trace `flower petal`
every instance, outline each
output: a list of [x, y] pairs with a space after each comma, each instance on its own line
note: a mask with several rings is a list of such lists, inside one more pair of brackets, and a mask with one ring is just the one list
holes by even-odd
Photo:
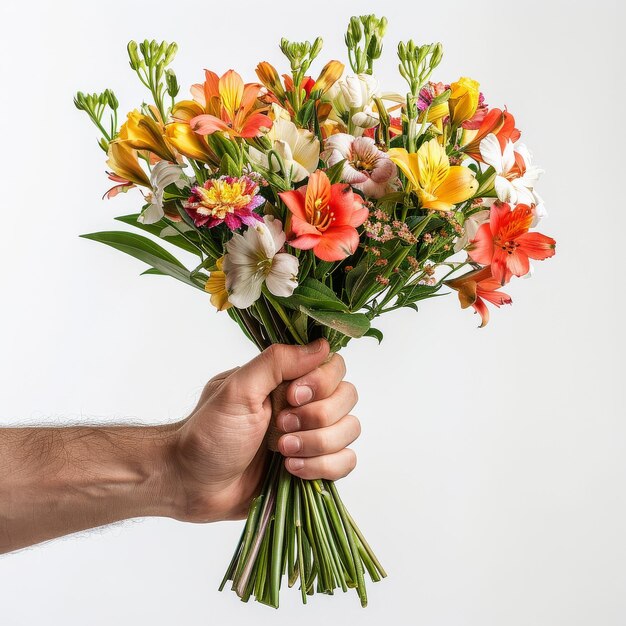
[[274, 257], [271, 270], [266, 278], [266, 284], [269, 291], [274, 295], [281, 297], [286, 297], [291, 296], [297, 284], [297, 279], [299, 264], [298, 259], [293, 255], [286, 253], [279, 253]]
[[319, 240], [314, 249], [315, 256], [325, 261], [337, 261], [342, 260], [356, 251], [359, 241], [359, 237], [355, 228], [348, 225], [342, 225], [329, 228]]

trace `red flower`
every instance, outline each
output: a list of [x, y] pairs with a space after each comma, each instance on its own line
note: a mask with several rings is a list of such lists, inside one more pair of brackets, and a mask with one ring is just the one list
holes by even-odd
[[490, 266], [476, 270], [472, 271], [454, 280], [446, 281], [446, 285], [458, 291], [459, 300], [463, 309], [472, 306], [477, 313], [481, 316], [481, 328], [485, 326], [489, 320], [489, 312], [484, 299], [498, 307], [504, 304], [511, 304], [512, 300], [509, 295], [498, 290], [500, 283], [492, 277], [492, 271]]
[[513, 275], [520, 276], [527, 274], [530, 268], [529, 259], [542, 260], [551, 257], [555, 254], [556, 240], [542, 234], [528, 231], [533, 221], [534, 216], [532, 207], [523, 204], [517, 205], [512, 211], [509, 204], [496, 202], [491, 208], [489, 222], [480, 226], [467, 252], [473, 261], [482, 265], [492, 265], [492, 276], [501, 284], [508, 282]]
[[358, 247], [359, 237], [356, 227], [361, 225], [368, 218], [368, 209], [363, 207], [363, 200], [359, 195], [354, 193], [350, 185], [340, 183], [331, 185], [328, 177], [325, 172], [318, 170], [309, 177], [308, 184], [295, 190], [279, 193], [281, 198], [291, 213], [290, 227], [287, 235], [289, 244], [298, 249], [313, 249], [315, 256], [326, 261], [336, 261], [341, 260], [354, 253]]

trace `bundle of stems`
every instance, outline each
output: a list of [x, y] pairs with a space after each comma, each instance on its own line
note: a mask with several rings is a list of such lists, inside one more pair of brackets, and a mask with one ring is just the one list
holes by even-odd
[[[288, 586], [293, 587], [299, 580], [302, 602], [306, 604], [308, 596], [317, 593], [333, 594], [336, 589], [355, 589], [363, 607], [367, 605], [365, 570], [374, 583], [387, 576], [385, 571], [342, 501], [334, 482], [329, 480], [304, 480], [292, 475], [285, 467], [285, 458], [274, 450], [270, 455], [268, 470], [260, 493], [251, 503], [246, 523], [235, 552], [220, 586], [221, 592], [231, 580], [233, 589], [245, 603], [253, 596], [257, 601], [275, 608], [279, 607], [279, 594], [283, 578], [287, 576]], [[230, 310], [259, 349], [263, 349], [279, 338], [289, 342], [287, 330], [279, 319], [273, 319], [273, 328], [268, 330], [257, 310]], [[272, 403], [276, 413], [280, 401], [275, 397]], [[274, 310], [270, 302], [265, 302], [267, 309]]]

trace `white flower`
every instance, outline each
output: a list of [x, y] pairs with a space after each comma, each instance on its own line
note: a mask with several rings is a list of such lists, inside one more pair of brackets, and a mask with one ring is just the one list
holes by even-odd
[[152, 190], [146, 197], [150, 204], [142, 212], [138, 219], [139, 223], [150, 224], [156, 223], [164, 217], [163, 205], [163, 199], [164, 189], [171, 184], [175, 184], [180, 190], [186, 186], [186, 182], [182, 176], [182, 166], [177, 165], [164, 161], [159, 161], [152, 169], [150, 179]]
[[355, 125], [361, 128], [365, 129], [372, 128], [378, 125], [380, 120], [378, 112], [374, 112], [370, 106], [366, 106], [362, 111], [356, 113], [352, 116], [352, 120]]
[[[294, 182], [300, 182], [316, 169], [319, 161], [320, 143], [313, 133], [305, 129], [300, 129], [292, 122], [282, 117], [275, 118], [271, 130], [265, 135], [272, 143], [272, 147], [281, 158], [286, 170], [286, 174], [290, 173], [290, 179]], [[279, 164], [275, 158], [268, 159], [267, 154], [251, 147], [249, 151], [249, 155], [252, 162], [272, 171], [279, 171]]]
[[531, 157], [530, 153], [524, 144], [515, 145], [509, 140], [502, 151], [496, 135], [492, 133], [487, 135], [480, 143], [479, 148], [483, 161], [494, 168], [496, 175], [494, 185], [497, 197], [503, 203], [536, 205], [535, 215], [538, 221], [539, 216], [545, 214], [541, 199], [533, 190], [543, 170], [531, 165]]
[[360, 74], [355, 76], [348, 76], [343, 80], [338, 81], [343, 97], [348, 108], [361, 110], [365, 107], [371, 104], [372, 98], [378, 94], [379, 88], [379, 84], [377, 79], [370, 75], [364, 74]]
[[269, 292], [277, 296], [286, 297], [291, 296], [297, 284], [297, 278], [299, 263], [297, 258], [291, 254], [278, 252], [283, 247], [286, 237], [280, 221], [271, 216], [264, 216], [264, 222], [247, 228], [243, 235], [236, 233], [226, 244], [227, 253], [224, 258], [223, 269], [226, 274], [226, 289], [229, 294], [228, 299], [236, 308], [245, 309], [252, 305], [261, 295], [264, 282]]

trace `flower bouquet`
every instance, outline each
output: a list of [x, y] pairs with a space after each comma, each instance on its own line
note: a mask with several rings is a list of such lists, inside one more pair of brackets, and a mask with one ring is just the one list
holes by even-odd
[[[191, 86], [189, 98], [179, 99], [179, 82], [170, 66], [178, 47], [173, 43], [150, 41], [128, 43], [129, 64], [153, 99], [130, 112], [118, 128], [118, 100], [110, 89], [98, 94], [77, 93], [75, 103], [99, 128], [113, 186], [105, 195], [108, 199], [137, 187], [141, 192], [141, 212], [116, 219], [153, 237], [125, 231], [101, 232], [84, 236], [125, 252], [150, 265], [145, 274], [170, 276], [210, 296], [211, 305], [230, 316], [260, 351], [275, 343], [306, 343], [323, 336], [337, 352], [353, 338], [368, 336], [382, 341], [382, 333], [371, 324], [379, 316], [439, 295], [444, 285], [457, 292], [462, 307], [476, 310], [484, 327], [489, 316], [487, 301], [497, 307], [512, 301], [500, 288], [513, 278], [530, 274], [530, 259], [542, 260], [554, 255], [555, 240], [531, 230], [545, 213], [534, 187], [542, 171], [533, 165], [510, 112], [487, 105], [476, 81], [465, 77], [449, 84], [430, 81], [442, 57], [442, 44], [417, 45], [412, 41], [398, 44], [399, 73], [409, 86], [406, 95], [381, 91], [372, 69], [381, 52], [387, 20], [371, 15], [351, 18], [345, 37], [352, 74], [344, 75], [344, 64], [332, 59], [311, 77], [312, 67], [322, 48], [322, 40], [279, 43], [290, 70], [281, 76], [267, 61], [256, 66], [257, 82], [246, 82], [232, 69], [220, 76], [206, 69], [203, 82]], [[288, 473], [279, 452], [273, 452], [261, 492], [252, 502], [243, 533], [224, 578], [245, 602], [251, 597], [277, 608], [283, 576], [291, 587], [299, 581], [303, 603], [314, 590], [329, 594], [354, 587], [364, 607], [367, 601], [364, 573], [375, 582], [387, 575], [329, 480], [302, 480]], [[185, 263], [169, 251], [179, 249]], [[154, 242], [161, 238], [169, 250]]]

